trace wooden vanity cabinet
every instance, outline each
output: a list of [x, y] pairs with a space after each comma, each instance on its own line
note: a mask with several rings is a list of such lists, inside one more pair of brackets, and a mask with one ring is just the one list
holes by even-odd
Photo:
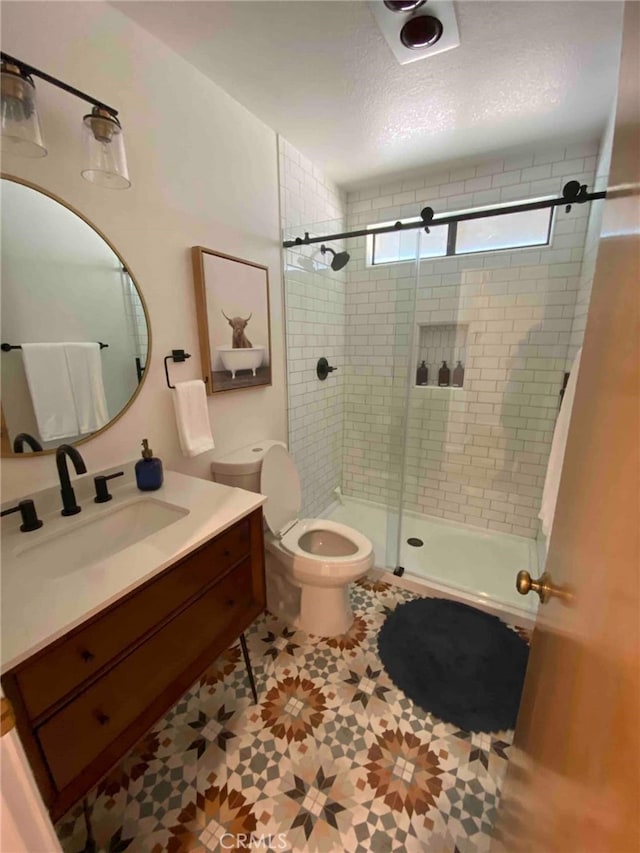
[[1, 683], [15, 710], [18, 730], [44, 800], [55, 821], [78, 800], [162, 717], [222, 651], [230, 645], [265, 608], [264, 554], [262, 512], [260, 508], [169, 568], [4, 674]]

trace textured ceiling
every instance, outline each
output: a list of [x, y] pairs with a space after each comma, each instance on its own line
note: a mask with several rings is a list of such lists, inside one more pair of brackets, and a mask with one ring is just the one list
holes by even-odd
[[191, 2], [187, 0], [128, 2], [112, 4], [179, 53], [287, 139], [340, 184], [348, 188], [379, 177], [424, 166], [548, 140], [594, 138], [600, 134], [613, 100], [617, 77], [621, 6], [618, 2], [498, 2], [475, 0], [455, 3], [462, 46], [404, 67], [397, 63], [382, 36], [366, 2], [305, 0], [284, 2]]

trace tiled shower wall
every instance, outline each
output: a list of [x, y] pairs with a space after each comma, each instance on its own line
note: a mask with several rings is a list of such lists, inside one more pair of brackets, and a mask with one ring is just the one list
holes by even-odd
[[148, 352], [148, 329], [140, 297], [132, 280], [128, 273], [123, 270], [121, 274], [121, 280], [123, 291], [124, 310], [129, 326], [129, 331], [132, 341], [132, 349], [135, 357], [140, 359], [141, 368], [145, 369]]
[[[582, 332], [574, 322], [578, 293], [586, 287], [581, 275], [589, 205], [575, 205], [569, 214], [558, 208], [550, 247], [470, 255], [421, 262], [414, 324], [468, 324], [464, 389], [411, 388], [404, 508], [509, 533], [535, 537], [542, 489], [569, 347]], [[350, 242], [346, 307], [347, 367], [346, 376], [343, 487], [344, 493], [379, 502], [395, 501], [398, 482], [389, 473], [389, 444], [403, 440], [400, 434], [390, 438], [392, 402], [398, 395], [393, 383], [394, 357], [402, 349], [404, 329], [393, 320], [394, 293], [405, 288], [416, 270], [411, 262], [377, 267], [366, 266], [364, 237]], [[348, 229], [417, 215], [425, 203], [442, 212], [561, 193], [563, 184], [572, 178], [593, 187], [598, 142], [521, 153], [514, 157], [475, 163], [349, 194], [347, 198]], [[408, 365], [415, 376], [417, 350]]]
[[[343, 466], [345, 301], [346, 271], [327, 273], [330, 256], [323, 257], [316, 246], [285, 251], [285, 300], [288, 390], [289, 446], [299, 472], [303, 488], [303, 514], [313, 517], [321, 513], [332, 501], [334, 489], [341, 484]], [[301, 231], [309, 229], [309, 223], [321, 223], [322, 233], [344, 230], [346, 196], [336, 186], [326, 179], [318, 169], [283, 138], [279, 136], [279, 155], [282, 229], [286, 236], [299, 236]], [[325, 382], [318, 381], [315, 364], [322, 355], [339, 368]]]

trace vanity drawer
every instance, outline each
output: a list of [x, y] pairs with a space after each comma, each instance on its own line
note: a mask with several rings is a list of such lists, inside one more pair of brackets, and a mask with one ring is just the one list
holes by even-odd
[[[191, 667], [225, 632], [233, 639], [255, 617], [257, 608], [253, 600], [251, 560], [247, 559], [192, 604], [39, 728], [36, 733], [58, 791], [62, 790], [90, 765], [97, 778], [152, 724], [206, 667], [207, 661], [195, 672]], [[141, 731], [136, 731], [135, 720], [149, 715], [149, 708], [156, 716], [146, 721]], [[186, 673], [192, 678], [185, 684], [179, 683]], [[120, 737], [129, 738], [124, 744]]]
[[250, 519], [245, 517], [237, 524], [177, 564], [98, 615], [94, 619], [66, 635], [17, 668], [15, 674], [29, 717], [33, 720], [106, 665], [113, 659], [185, 604], [218, 576], [251, 552]]

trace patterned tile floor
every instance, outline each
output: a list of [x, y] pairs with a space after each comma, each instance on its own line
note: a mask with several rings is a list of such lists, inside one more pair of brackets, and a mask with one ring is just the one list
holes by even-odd
[[[308, 853], [384, 853], [388, 851], [474, 853], [488, 850], [491, 829], [511, 743], [511, 732], [473, 735], [436, 719], [416, 706], [387, 678], [377, 654], [376, 637], [388, 611], [416, 594], [369, 577], [353, 586], [352, 597], [356, 619], [348, 635], [324, 640], [291, 629], [267, 613], [260, 617], [246, 633], [259, 693], [259, 706], [253, 704], [239, 645], [223, 654], [202, 678], [88, 797], [96, 848], [100, 851], [168, 851], [281, 850]], [[65, 853], [84, 851], [87, 837], [82, 807], [78, 805], [59, 822], [56, 829]]]

